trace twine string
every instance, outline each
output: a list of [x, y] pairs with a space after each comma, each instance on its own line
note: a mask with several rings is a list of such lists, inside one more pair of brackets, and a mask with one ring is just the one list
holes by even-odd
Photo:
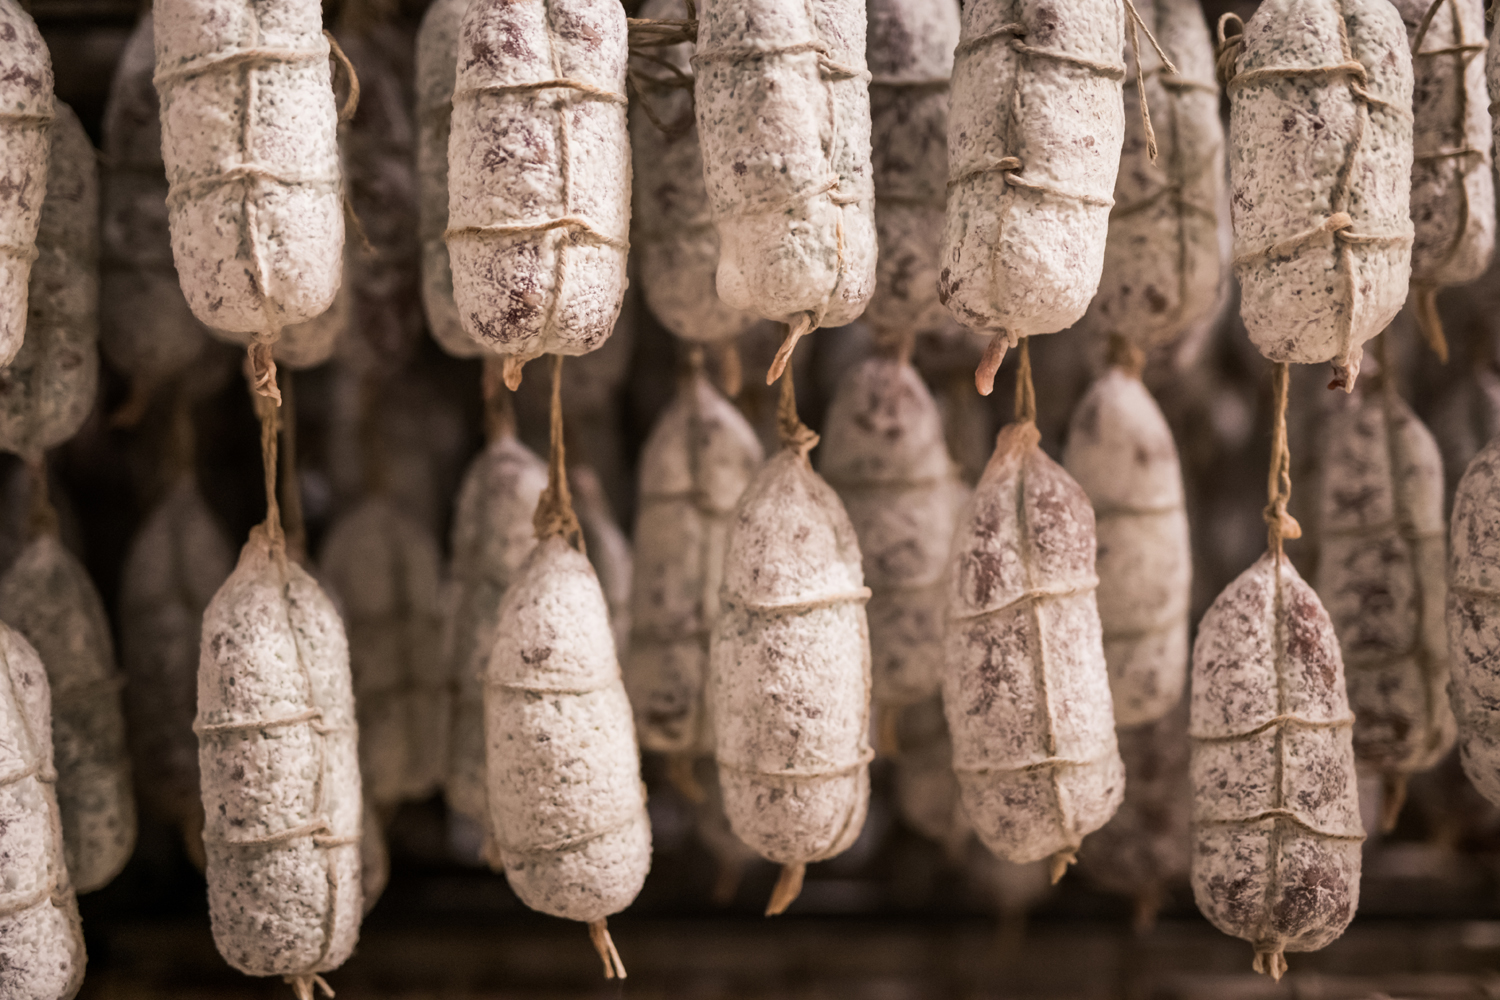
[[28, 471], [29, 485], [29, 503], [28, 528], [31, 539], [57, 535], [59, 531], [59, 519], [55, 508], [50, 500], [48, 470], [44, 453], [39, 452], [26, 457], [25, 462]]
[[564, 438], [564, 425], [561, 396], [563, 355], [554, 355], [550, 403], [548, 485], [539, 500], [533, 519], [533, 524], [538, 542], [554, 536], [561, 537], [580, 553], [585, 551], [581, 527], [573, 507], [566, 469], [566, 454]]
[[[260, 422], [260, 440], [263, 470], [263, 478], [267, 510], [264, 524], [273, 552], [285, 552], [285, 542], [277, 493], [279, 419], [280, 392], [274, 398], [260, 391], [256, 384], [256, 377], [252, 369], [248, 374], [252, 385], [251, 400]], [[274, 379], [274, 365], [271, 373]]]
[[1018, 423], [1035, 423], [1037, 412], [1035, 390], [1029, 353], [1029, 337], [1020, 339], [1016, 380], [1015, 418]]
[[783, 447], [794, 450], [805, 459], [808, 454], [819, 442], [819, 435], [804, 424], [798, 415], [792, 369], [789, 365], [782, 374], [777, 416], [779, 437]]
[[1289, 363], [1277, 362], [1273, 371], [1273, 404], [1274, 408], [1272, 448], [1268, 477], [1268, 503], [1262, 515], [1268, 527], [1268, 547], [1279, 563], [1283, 554], [1283, 541], [1302, 537], [1300, 525], [1287, 511], [1291, 493], [1290, 457], [1286, 416], [1288, 401], [1289, 377]]

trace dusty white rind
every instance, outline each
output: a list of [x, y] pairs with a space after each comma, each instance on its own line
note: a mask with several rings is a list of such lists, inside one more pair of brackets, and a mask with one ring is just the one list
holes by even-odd
[[[1117, 0], [1079, 0], [1061, 17], [1049, 0], [974, 0], [964, 9], [962, 37], [954, 62], [948, 126], [949, 185], [939, 278], [940, 297], [957, 319], [973, 329], [1006, 334], [1011, 345], [1020, 337], [1059, 331], [1082, 317], [1099, 283], [1124, 128], [1123, 78], [1124, 8]], [[1002, 160], [1018, 158], [1018, 170], [1000, 169]]]
[[339, 600], [345, 619], [360, 741], [360, 762], [367, 800], [386, 810], [402, 801], [424, 799], [439, 788], [448, 758], [446, 740], [452, 695], [441, 660], [440, 554], [438, 544], [421, 525], [404, 515], [387, 496], [370, 496], [332, 524], [320, 554], [319, 565], [326, 587]]
[[[1410, 268], [1412, 283], [1438, 286], [1466, 283], [1479, 277], [1489, 265], [1495, 249], [1495, 186], [1491, 167], [1492, 131], [1489, 90], [1477, 46], [1484, 46], [1485, 17], [1483, 0], [1443, 0], [1436, 10], [1413, 61], [1414, 77], [1413, 106], [1414, 117], [1411, 216], [1415, 225]], [[1432, 0], [1393, 0], [1413, 41]]]
[[737, 837], [764, 857], [785, 865], [823, 860], [846, 850], [860, 834], [868, 808], [870, 750], [867, 742], [871, 673], [861, 560], [854, 529], [836, 494], [794, 448], [785, 448], [764, 464], [741, 496], [730, 530], [718, 619], [713, 628], [709, 686], [720, 782], [726, 814]]
[[174, 258], [183, 291], [196, 317], [211, 328], [238, 334], [267, 333], [314, 318], [328, 309], [340, 284], [344, 229], [335, 99], [320, 6], [307, 0], [163, 0], [155, 5], [156, 84], [161, 101], [162, 151], [170, 188], [167, 200]]
[[[1211, 311], [1217, 299], [1225, 263], [1219, 248], [1219, 213], [1225, 181], [1224, 133], [1219, 114], [1219, 89], [1215, 82], [1213, 46], [1201, 6], [1193, 0], [1146, 0], [1135, 5], [1179, 72], [1169, 76], [1152, 47], [1143, 40], [1144, 97], [1136, 84], [1135, 53], [1126, 48], [1125, 133], [1099, 289], [1080, 325], [1092, 333], [1122, 335], [1144, 350], [1171, 341]], [[1159, 152], [1153, 163], [1138, 103], [1145, 99], [1150, 109]]]
[[782, 323], [810, 317], [815, 325], [838, 326], [860, 316], [875, 287], [877, 250], [874, 226], [865, 12], [863, 0], [710, 0], [700, 4], [695, 70], [695, 105], [709, 205], [720, 240], [716, 289], [727, 305]]
[[446, 599], [449, 614], [443, 642], [443, 658], [453, 691], [453, 711], [449, 741], [445, 799], [451, 809], [477, 822], [486, 818], [483, 674], [495, 634], [501, 600], [535, 543], [532, 516], [547, 481], [546, 463], [508, 434], [489, 444], [468, 468], [457, 498], [452, 529], [452, 592]]
[[101, 243], [100, 300], [110, 305], [101, 312], [101, 347], [107, 359], [122, 372], [147, 385], [163, 384], [190, 367], [205, 347], [205, 329], [194, 316], [183, 295], [173, 262], [166, 201], [168, 187], [162, 155], [159, 100], [152, 78], [155, 66], [153, 18], [147, 11], [132, 32], [117, 64], [104, 112], [102, 128]]
[[234, 568], [234, 552], [230, 541], [210, 511], [191, 476], [183, 474], [147, 518], [127, 553], [120, 589], [120, 657], [127, 681], [124, 697], [132, 759], [136, 773], [147, 777], [138, 784], [142, 803], [158, 820], [195, 827], [201, 812], [198, 742], [192, 728], [196, 710], [201, 618], [215, 592]]
[[[1309, 363], [1331, 361], [1346, 387], [1354, 385], [1364, 342], [1384, 329], [1405, 302], [1411, 262], [1412, 70], [1405, 29], [1395, 8], [1385, 0], [1266, 0], [1246, 24], [1234, 80], [1230, 79], [1229, 165], [1236, 273], [1241, 285], [1240, 313], [1252, 341], [1270, 361]], [[1342, 211], [1351, 217], [1350, 236], [1377, 238], [1372, 242], [1348, 242], [1327, 231], [1313, 232]], [[1304, 72], [1352, 62], [1363, 65], [1364, 89], [1378, 104], [1355, 96], [1356, 73]], [[1296, 71], [1252, 78], [1246, 74], [1273, 69]], [[1344, 177], [1350, 186], [1344, 197], [1334, 197]]]
[[644, 749], [666, 753], [713, 753], [713, 735], [705, 702], [710, 633], [717, 616], [727, 537], [736, 503], [764, 457], [753, 428], [699, 371], [681, 381], [677, 394], [651, 431], [641, 453], [629, 652], [623, 663], [625, 681], [635, 714], [637, 734]]
[[71, 1000], [82, 983], [86, 959], [84, 941], [74, 894], [65, 864], [52, 758], [51, 713], [47, 677], [36, 652], [18, 632], [0, 622], [0, 764], [0, 853], [6, 860], [6, 881], [0, 892], [0, 995], [10, 1000]]
[[459, 29], [469, 0], [435, 0], [424, 15], [417, 37], [415, 63], [418, 205], [418, 230], [421, 243], [421, 292], [429, 330], [444, 351], [461, 359], [483, 355], [485, 347], [464, 332], [453, 296], [453, 278], [444, 234], [448, 221], [448, 155]]
[[[615, 0], [551, 0], [520, 3], [480, 0], [467, 8], [460, 29], [449, 148], [449, 214], [447, 236], [455, 299], [464, 331], [495, 353], [531, 358], [546, 353], [578, 355], [597, 349], [611, 333], [626, 286], [626, 251], [630, 218], [630, 153], [625, 104], [627, 34], [625, 10]], [[535, 227], [556, 223], [555, 228], [523, 233], [507, 232], [504, 227]], [[562, 80], [570, 85], [537, 87]]]
[[[691, 87], [657, 63], [638, 58], [634, 67], [638, 104], [646, 105], [667, 130], [658, 127], [639, 106], [631, 114], [630, 128], [633, 160], [647, 167], [634, 173], [634, 199], [637, 207], [632, 238], [644, 300], [654, 316], [674, 335], [694, 342], [713, 343], [733, 340], [759, 321], [754, 314], [731, 307], [718, 297], [715, 286], [719, 255], [719, 236], [710, 213]], [[688, 16], [685, 0], [647, 0], [638, 16], [650, 19], [682, 19]], [[653, 58], [667, 61], [691, 81], [691, 43], [646, 50]]]
[[621, 678], [602, 589], [587, 559], [559, 536], [538, 541], [502, 601], [495, 643], [489, 658], [484, 697], [492, 864], [503, 868], [512, 888], [527, 906], [554, 916], [585, 922], [598, 921], [629, 906], [639, 892], [650, 866], [651, 834], [630, 707]]
[[1161, 718], [1180, 700], [1188, 669], [1192, 558], [1181, 469], [1173, 436], [1162, 412], [1140, 379], [1113, 367], [1092, 385], [1072, 414], [1063, 464], [1088, 496], [1095, 512], [1097, 543], [1098, 604], [1117, 726], [1134, 726]]
[[907, 362], [879, 356], [864, 360], [840, 382], [827, 413], [819, 460], [820, 472], [838, 493], [857, 535], [865, 582], [872, 592], [867, 608], [872, 660], [873, 698], [878, 704], [896, 706], [915, 702], [938, 693], [942, 660], [945, 592], [943, 577], [958, 513], [954, 497], [961, 488], [944, 440], [941, 413], [917, 371]]
[[84, 568], [55, 535], [43, 535], [28, 545], [0, 581], [0, 618], [24, 635], [44, 661], [52, 696], [54, 758], [58, 774], [56, 790], [60, 806], [69, 871], [78, 893], [102, 888], [120, 872], [133, 851], [136, 835], [136, 817], [120, 693], [121, 678], [115, 666], [113, 644], [102, 602]]
[[1443, 463], [1433, 436], [1399, 397], [1377, 384], [1357, 394], [1331, 416], [1322, 467], [1316, 588], [1329, 614], [1340, 643], [1355, 720], [1353, 737], [1356, 760], [1390, 776], [1430, 768], [1453, 747], [1455, 723], [1446, 697], [1449, 675], [1448, 638], [1445, 632], [1446, 579]]
[[872, 0], [868, 5], [867, 62], [871, 73], [872, 165], [875, 193], [875, 222], [879, 248], [876, 285], [866, 316], [875, 329], [902, 333], [940, 328], [947, 316], [938, 298], [938, 273], [947, 189], [948, 156], [947, 143], [948, 82], [960, 33], [959, 4], [953, 0]]
[[1096, 599], [1094, 514], [1082, 489], [1038, 447], [1035, 424], [1008, 424], [998, 435], [995, 451], [959, 520], [946, 577], [948, 613], [943, 672], [943, 701], [954, 748], [954, 764], [967, 814], [984, 844], [1001, 858], [1019, 863], [1074, 853], [1085, 835], [1103, 825], [1116, 811], [1124, 791], [1123, 767], [1116, 744], [1112, 704]]
[[11, 363], [0, 371], [0, 449], [34, 457], [73, 436], [92, 410], [98, 378], [99, 285], [98, 280], [99, 240], [98, 172], [95, 151], [71, 107], [57, 101], [52, 127], [47, 189], [36, 240], [38, 255], [31, 269], [26, 337]]
[[49, 52], [34, 21], [15, 0], [0, 0], [0, 365], [9, 364], [21, 346], [27, 322], [27, 289], [48, 174], [49, 125], [54, 115], [53, 76]]
[[1462, 765], [1474, 785], [1489, 801], [1500, 804], [1500, 716], [1493, 707], [1500, 703], [1500, 674], [1496, 670], [1496, 657], [1500, 647], [1500, 437], [1494, 438], [1474, 457], [1458, 486], [1451, 515], [1447, 611], [1446, 615], [1453, 677], [1448, 691], [1458, 727]]
[[248, 975], [304, 976], [337, 968], [348, 956], [357, 940], [361, 911], [361, 785], [347, 643], [337, 610], [306, 571], [269, 546], [263, 526], [255, 528], [241, 552], [238, 565], [213, 598], [203, 618], [196, 727], [199, 737], [209, 904], [216, 946], [229, 964]]
[[1204, 615], [1194, 647], [1190, 723], [1194, 837], [1191, 876], [1197, 907], [1222, 932], [1248, 940], [1257, 950], [1257, 967], [1279, 977], [1280, 952], [1318, 950], [1339, 936], [1353, 917], [1358, 904], [1362, 831], [1342, 659], [1332, 624], [1314, 592], [1284, 557], [1278, 574], [1269, 552], [1232, 582]]

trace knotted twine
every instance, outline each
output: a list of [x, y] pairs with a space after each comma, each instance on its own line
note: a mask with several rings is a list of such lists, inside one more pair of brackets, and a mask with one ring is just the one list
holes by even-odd
[[1273, 400], [1274, 416], [1271, 457], [1268, 476], [1268, 504], [1262, 513], [1268, 528], [1268, 548], [1274, 556], [1278, 566], [1283, 556], [1283, 539], [1300, 539], [1302, 532], [1299, 524], [1287, 511], [1291, 491], [1290, 458], [1286, 417], [1289, 381], [1289, 363], [1276, 362], [1273, 371]]
[[554, 536], [561, 537], [578, 552], [585, 553], [585, 545], [580, 524], [573, 508], [566, 470], [566, 456], [564, 438], [564, 426], [561, 395], [563, 355], [554, 355], [551, 388], [548, 484], [540, 497], [532, 520], [538, 542]]

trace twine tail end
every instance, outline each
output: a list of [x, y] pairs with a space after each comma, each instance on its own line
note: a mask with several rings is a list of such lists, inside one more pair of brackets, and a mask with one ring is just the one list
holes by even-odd
[[811, 314], [803, 313], [795, 323], [788, 326], [788, 331], [767, 372], [766, 381], [767, 386], [774, 384], [784, 371], [799, 340], [812, 329], [813, 318]]
[[513, 393], [520, 388], [522, 381], [522, 371], [526, 363], [527, 359], [512, 355], [508, 355], [504, 358], [502, 371], [504, 384]]
[[1257, 972], [1268, 976], [1274, 981], [1278, 982], [1286, 972], [1288, 967], [1282, 948], [1277, 947], [1272, 950], [1264, 950], [1257, 949], [1252, 968]]
[[1076, 862], [1076, 849], [1065, 849], [1052, 854], [1048, 860], [1049, 865], [1050, 883], [1055, 885], [1062, 879], [1069, 866]]
[[603, 963], [605, 979], [622, 979], [627, 978], [627, 973], [607, 927], [607, 920], [602, 919], [587, 923], [590, 939]]
[[879, 712], [876, 735], [877, 749], [881, 756], [894, 757], [900, 752], [900, 743], [898, 727], [899, 711], [894, 705], [882, 705]]
[[743, 387], [743, 372], [740, 354], [737, 344], [732, 340], [721, 344], [718, 351], [720, 386], [725, 395], [731, 399], [738, 397]]
[[1449, 359], [1449, 350], [1437, 303], [1437, 286], [1423, 285], [1414, 289], [1416, 321], [1425, 341], [1441, 363], [1446, 364]]
[[1392, 773], [1384, 776], [1382, 786], [1382, 797], [1380, 827], [1380, 833], [1388, 834], [1395, 830], [1406, 800], [1408, 783], [1407, 775], [1400, 773]]
[[768, 917], [779, 915], [800, 895], [805, 875], [805, 865], [801, 863], [783, 865], [764, 914]]
[[280, 407], [282, 399], [277, 376], [277, 366], [273, 356], [274, 341], [258, 339], [252, 342], [247, 350], [247, 368], [253, 391], [258, 395], [271, 401], [273, 405]]
[[992, 393], [996, 376], [1010, 346], [1010, 334], [1004, 330], [996, 333], [986, 347], [975, 374], [975, 384], [980, 395], [988, 396]]
[[292, 987], [297, 1000], [313, 1000], [316, 990], [321, 990], [328, 998], [332, 998], [336, 995], [324, 978], [316, 973], [304, 973], [284, 977], [285, 982]]

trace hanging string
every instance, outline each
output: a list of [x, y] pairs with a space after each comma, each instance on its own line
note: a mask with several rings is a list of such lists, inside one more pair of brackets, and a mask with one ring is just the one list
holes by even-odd
[[1110, 333], [1108, 342], [1107, 361], [1110, 366], [1116, 368], [1133, 377], [1139, 379], [1144, 369], [1146, 358], [1144, 351], [1123, 335], [1116, 333]]
[[740, 353], [737, 343], [732, 339], [719, 345], [717, 355], [719, 365], [720, 387], [727, 397], [734, 399], [739, 396], [743, 386], [743, 377]]
[[[267, 513], [264, 525], [268, 539], [273, 549], [284, 553], [285, 541], [282, 529], [280, 509], [277, 496], [277, 474], [280, 394], [278, 389], [274, 397], [262, 391], [257, 382], [258, 377], [252, 366], [247, 364], [247, 377], [250, 382], [252, 403], [260, 422], [260, 439]], [[270, 387], [276, 388], [274, 381]]]
[[1019, 345], [1015, 405], [1015, 418], [1017, 423], [1035, 423], [1037, 413], [1035, 391], [1029, 354], [1029, 338], [1022, 338]]
[[1301, 538], [1300, 524], [1287, 511], [1291, 490], [1290, 463], [1286, 417], [1289, 381], [1289, 364], [1285, 362], [1275, 363], [1273, 375], [1274, 422], [1271, 459], [1268, 476], [1268, 503], [1263, 515], [1268, 527], [1268, 548], [1279, 562], [1283, 555], [1283, 540]]
[[486, 441], [490, 443], [506, 438], [514, 437], [516, 432], [516, 420], [511, 392], [506, 384], [504, 359], [498, 355], [489, 354], [484, 357], [481, 379], [481, 386], [484, 409], [484, 422]]
[[554, 355], [551, 392], [548, 485], [538, 502], [533, 521], [538, 541], [554, 536], [560, 536], [579, 552], [585, 552], [581, 527], [572, 505], [570, 490], [566, 472], [566, 458], [561, 393], [563, 355]]
[[296, 417], [292, 375], [287, 371], [279, 380], [283, 401], [282, 409], [278, 416], [281, 431], [280, 466], [280, 489], [284, 512], [283, 521], [287, 552], [298, 563], [305, 562], [307, 554], [305, 522], [301, 500], [296, 451]]
[[819, 440], [819, 435], [803, 424], [798, 415], [792, 369], [788, 365], [781, 376], [781, 386], [778, 407], [778, 429], [780, 440], [783, 446], [793, 450], [805, 458]]
[[38, 452], [25, 459], [30, 481], [28, 526], [30, 538], [58, 535], [59, 522], [56, 510], [50, 500], [47, 464], [44, 453]]

